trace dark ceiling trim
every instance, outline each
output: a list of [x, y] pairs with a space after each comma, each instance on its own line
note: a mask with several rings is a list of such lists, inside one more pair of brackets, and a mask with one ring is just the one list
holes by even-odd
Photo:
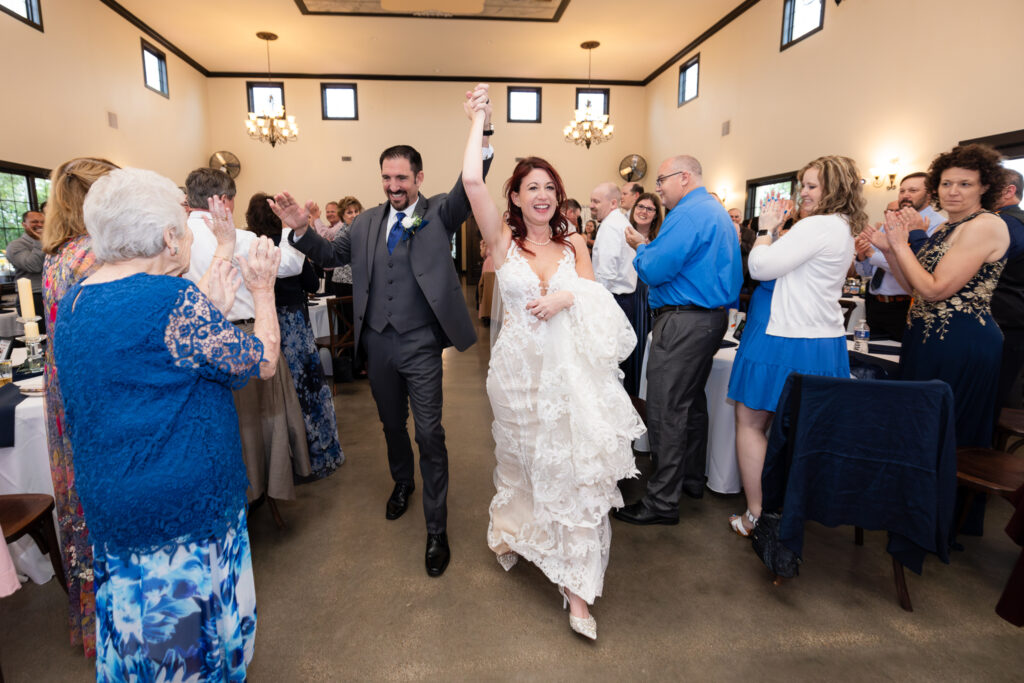
[[685, 57], [703, 43], [759, 2], [761, 0], [746, 0], [721, 19], [650, 74], [640, 84], [646, 86], [658, 76], [664, 72], [677, 62]]
[[[279, 78], [318, 79], [328, 80], [337, 79], [380, 81], [446, 82], [529, 83], [581, 85], [581, 81], [577, 79], [543, 78], [517, 78], [474, 76], [389, 75], [373, 74], [332, 74], [282, 73], [274, 75]], [[252, 72], [214, 72], [207, 69], [128, 10], [114, 0], [99, 0], [104, 4], [141, 31], [192, 67], [203, 76], [211, 78], [260, 78], [264, 74]], [[746, 0], [642, 80], [614, 80], [592, 81], [594, 85], [611, 86], [646, 86], [658, 76], [759, 2], [761, 0]], [[552, 22], [559, 20], [570, 0], [563, 0]], [[332, 13], [303, 11], [304, 5], [301, 0], [294, 0], [304, 14], [338, 14]], [[392, 14], [366, 16], [397, 16]]]
[[400, 18], [433, 19], [469, 20], [482, 21], [505, 21], [557, 23], [561, 18], [570, 1], [571, 0], [561, 0], [560, 4], [552, 18], [546, 19], [538, 19], [515, 17], [457, 15], [440, 13], [434, 14], [425, 13], [369, 12], [314, 11], [309, 10], [303, 0], [294, 0], [300, 12], [304, 15], [354, 17], [377, 17]]
[[209, 76], [210, 72], [204, 67], [175, 45], [165, 38], [128, 10], [114, 0], [99, 0], [104, 4], [130, 23], [195, 69], [204, 76]]
[[[549, 78], [515, 78], [472, 76], [440, 76], [361, 74], [286, 73], [273, 72], [274, 79], [356, 80], [369, 81], [451, 82], [549, 84], [585, 85], [587, 82], [577, 79]], [[210, 72], [206, 75], [211, 78], [244, 78], [251, 79], [266, 78], [266, 72]], [[589, 83], [604, 86], [643, 86], [643, 81], [611, 80], [593, 80]]]

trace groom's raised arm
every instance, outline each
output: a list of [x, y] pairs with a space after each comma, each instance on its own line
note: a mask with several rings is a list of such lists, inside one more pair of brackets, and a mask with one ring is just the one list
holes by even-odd
[[327, 241], [313, 230], [308, 230], [310, 201], [304, 208], [287, 192], [283, 192], [268, 200], [268, 204], [285, 225], [293, 230], [287, 239], [294, 248], [306, 256], [315, 264], [321, 267], [330, 268], [349, 264], [351, 259], [351, 231], [345, 231], [332, 242]]

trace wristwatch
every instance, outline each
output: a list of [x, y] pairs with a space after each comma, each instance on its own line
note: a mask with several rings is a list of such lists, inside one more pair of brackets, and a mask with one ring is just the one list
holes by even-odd
[[769, 234], [771, 233], [767, 230], [765, 229], [761, 229], [757, 231], [757, 237], [763, 237], [771, 235]]
[[490, 136], [494, 134], [494, 129], [493, 124], [490, 124], [490, 125], [487, 130], [482, 131], [483, 136]]

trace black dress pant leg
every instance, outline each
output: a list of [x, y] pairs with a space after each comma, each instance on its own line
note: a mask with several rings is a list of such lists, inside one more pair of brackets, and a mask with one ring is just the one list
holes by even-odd
[[407, 388], [415, 426], [415, 439], [419, 448], [420, 470], [423, 483], [423, 504], [428, 534], [445, 533], [447, 517], [446, 500], [448, 488], [448, 457], [442, 420], [443, 395], [442, 388], [443, 372], [442, 368], [443, 334], [437, 325], [431, 324], [401, 334], [400, 355], [397, 365]]
[[414, 457], [406, 425], [408, 416], [408, 391], [405, 379], [399, 371], [398, 362], [400, 358], [400, 335], [389, 326], [382, 332], [376, 332], [368, 327], [363, 330], [361, 340], [367, 361], [368, 374], [371, 388], [386, 439], [388, 461], [392, 478], [395, 482], [414, 483]]
[[684, 478], [701, 486], [705, 480], [708, 420], [705, 386], [712, 367], [713, 359], [728, 326], [728, 316], [725, 310], [706, 311], [698, 310], [666, 313], [655, 319], [648, 368], [648, 385], [647, 404], [649, 439], [656, 466], [649, 480], [644, 503], [651, 511], [668, 516], [676, 516]]

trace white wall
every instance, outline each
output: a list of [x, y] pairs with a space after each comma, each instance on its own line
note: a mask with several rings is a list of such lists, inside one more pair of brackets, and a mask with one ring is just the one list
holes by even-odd
[[[249, 139], [243, 125], [247, 107], [245, 79], [209, 79], [210, 151], [229, 150], [239, 157], [243, 168], [237, 181], [236, 219], [242, 221], [246, 203], [253, 192], [289, 190], [300, 198], [312, 198], [321, 205], [346, 195], [356, 195], [367, 208], [384, 200], [378, 163], [380, 151], [393, 144], [411, 144], [423, 155], [425, 179], [420, 191], [432, 194], [449, 190], [460, 171], [469, 123], [462, 110], [463, 94], [476, 83], [431, 83], [404, 81], [358, 81], [358, 121], [324, 121], [321, 115], [319, 79], [285, 79], [285, 100], [289, 115], [295, 115], [300, 129], [298, 140], [274, 147]], [[546, 157], [563, 176], [569, 194], [586, 205], [593, 186], [616, 178], [619, 161], [629, 153], [641, 152], [646, 135], [646, 103], [640, 87], [611, 87], [610, 116], [617, 129], [611, 141], [588, 149], [564, 142], [562, 130], [573, 114], [575, 85], [542, 85], [542, 124], [506, 123], [507, 85], [492, 84], [495, 159], [489, 177], [492, 194], [498, 202], [503, 182], [510, 176], [517, 157], [536, 155]], [[341, 162], [342, 156], [352, 156], [352, 162]]]
[[[780, 53], [779, 46], [783, 0], [763, 0], [701, 46], [700, 97], [676, 108], [678, 62], [647, 86], [648, 135], [646, 145], [653, 166], [674, 154], [689, 153], [701, 160], [708, 189], [728, 188], [728, 206], [742, 206], [746, 180], [796, 170], [816, 156], [839, 153], [856, 159], [863, 175], [872, 167], [884, 167], [897, 157], [899, 174], [926, 169], [932, 158], [962, 140], [1024, 128], [1024, 94], [1018, 86], [1018, 49], [1003, 27], [1024, 26], [1024, 2], [1013, 0], [898, 0], [852, 0], [838, 5], [826, 1], [824, 30]], [[875, 220], [897, 192], [865, 186], [869, 215]], [[731, 120], [731, 135], [721, 137], [721, 123]]]
[[[118, 164], [150, 168], [181, 182], [186, 172], [208, 159], [206, 79], [171, 53], [166, 54], [170, 99], [144, 87], [140, 39], [144, 34], [108, 8], [95, 0], [44, 0], [42, 10], [45, 33], [7, 16], [0, 14], [0, 60], [5, 101], [0, 110], [0, 160], [50, 169], [75, 156], [104, 156]], [[107, 112], [117, 113], [119, 127], [115, 130], [108, 126]]]

